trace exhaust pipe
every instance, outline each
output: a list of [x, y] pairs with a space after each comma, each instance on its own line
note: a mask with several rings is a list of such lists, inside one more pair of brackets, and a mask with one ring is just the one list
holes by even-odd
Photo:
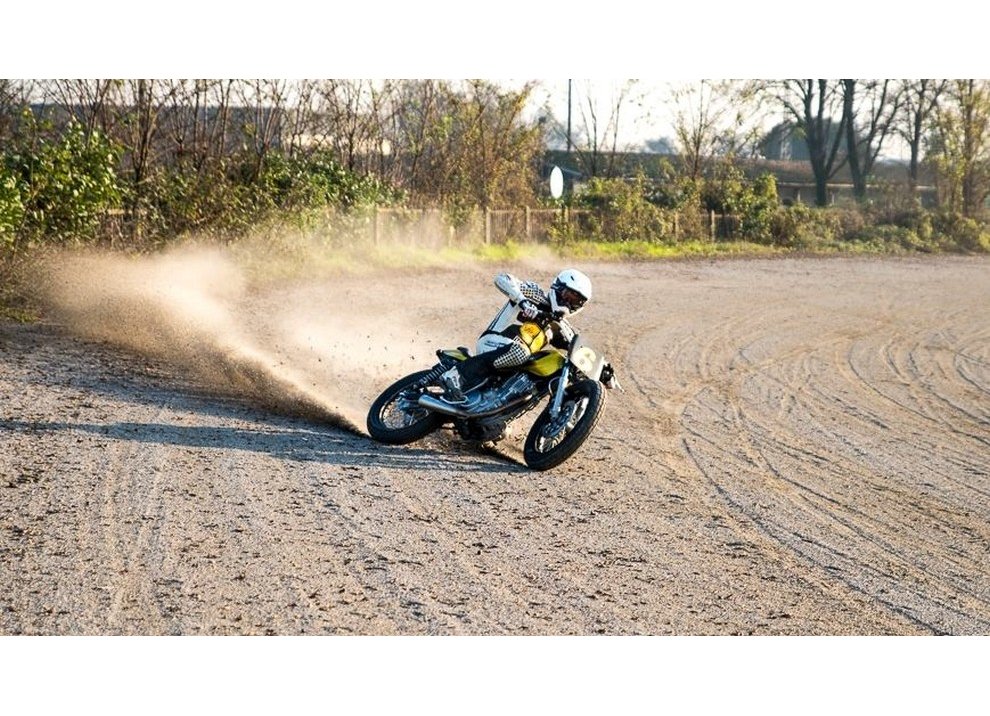
[[470, 413], [466, 410], [450, 404], [436, 398], [429, 394], [423, 393], [417, 400], [418, 405], [437, 412], [457, 417], [469, 417]]
[[423, 393], [417, 400], [418, 405], [439, 413], [462, 418], [476, 418], [496, 414], [528, 400], [532, 397], [532, 393], [526, 393], [507, 403], [485, 410], [475, 411], [470, 407], [464, 408], [449, 404], [427, 393]]

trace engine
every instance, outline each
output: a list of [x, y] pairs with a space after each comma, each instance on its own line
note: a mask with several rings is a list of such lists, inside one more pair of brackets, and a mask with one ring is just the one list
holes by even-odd
[[483, 400], [479, 407], [484, 406], [484, 410], [500, 406], [507, 406], [514, 402], [520, 402], [521, 399], [530, 397], [535, 391], [535, 385], [526, 373], [519, 373], [511, 376], [502, 383], [483, 393]]
[[473, 410], [484, 412], [499, 407], [508, 407], [515, 404], [519, 407], [507, 413], [501, 412], [489, 416], [457, 421], [456, 426], [459, 433], [465, 439], [481, 441], [497, 441], [504, 437], [508, 423], [531, 406], [531, 399], [536, 395], [536, 386], [527, 374], [519, 373], [490, 389], [483, 392], [481, 402]]

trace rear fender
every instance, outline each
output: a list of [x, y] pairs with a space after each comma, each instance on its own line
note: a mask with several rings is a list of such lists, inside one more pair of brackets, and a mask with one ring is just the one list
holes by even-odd
[[455, 365], [456, 363], [465, 361], [470, 355], [467, 349], [463, 347], [459, 347], [456, 349], [440, 349], [435, 352], [442, 365], [449, 367]]

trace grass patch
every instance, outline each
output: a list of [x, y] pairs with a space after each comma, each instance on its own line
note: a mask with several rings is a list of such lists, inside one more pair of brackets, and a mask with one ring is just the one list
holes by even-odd
[[[688, 241], [670, 245], [644, 241], [601, 242], [582, 240], [550, 243], [502, 242], [495, 244], [474, 243], [457, 246], [422, 239], [422, 245], [413, 240], [377, 245], [361, 242], [349, 244], [299, 232], [287, 232], [247, 237], [226, 243], [212, 239], [189, 237], [162, 246], [115, 251], [121, 255], [148, 256], [163, 250], [169, 251], [195, 247], [221, 249], [243, 272], [250, 283], [259, 286], [300, 278], [318, 280], [336, 275], [364, 275], [386, 270], [393, 272], [431, 270], [475, 264], [506, 265], [528, 260], [657, 261], [697, 258], [748, 258], [793, 256], [906, 255], [930, 252], [928, 247], [914, 247], [876, 237], [857, 241], [809, 241], [794, 247], [771, 246], [740, 241]], [[41, 312], [32, 297], [29, 269], [57, 253], [55, 249], [41, 247], [10, 254], [0, 251], [0, 321], [32, 322], [39, 319]]]
[[769, 256], [789, 253], [788, 249], [746, 242], [734, 242], [689, 241], [670, 245], [643, 241], [605, 242], [583, 241], [574, 241], [559, 245], [555, 251], [562, 257], [591, 260], [657, 260], [700, 257], [741, 256]]
[[39, 312], [30, 297], [29, 281], [26, 277], [27, 269], [31, 262], [24, 255], [4, 255], [0, 252], [0, 320], [27, 323], [36, 321], [39, 317]]

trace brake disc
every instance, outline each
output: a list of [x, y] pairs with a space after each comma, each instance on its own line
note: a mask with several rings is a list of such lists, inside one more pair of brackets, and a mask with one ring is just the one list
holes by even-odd
[[553, 449], [560, 443], [579, 421], [588, 402], [586, 397], [576, 402], [570, 401], [563, 405], [558, 416], [541, 430], [541, 438], [538, 446], [541, 453]]

